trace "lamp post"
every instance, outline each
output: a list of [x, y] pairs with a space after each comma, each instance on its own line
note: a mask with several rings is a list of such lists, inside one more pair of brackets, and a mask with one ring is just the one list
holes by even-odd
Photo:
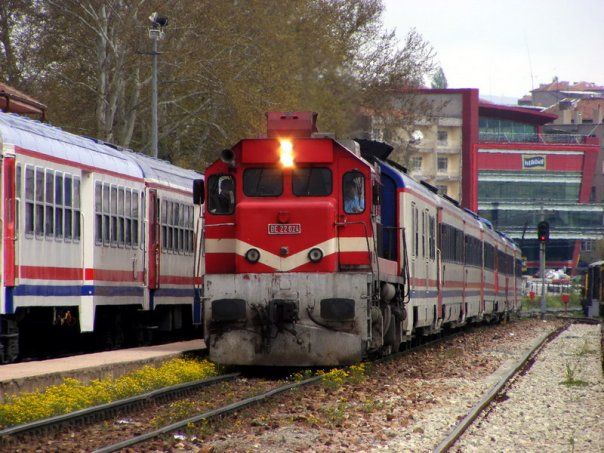
[[149, 30], [149, 36], [152, 41], [152, 86], [151, 125], [151, 149], [153, 157], [158, 158], [158, 85], [158, 41], [163, 38], [164, 34], [163, 29], [167, 24], [169, 20], [165, 17], [159, 16], [156, 11], [148, 18], [151, 22], [151, 27]]

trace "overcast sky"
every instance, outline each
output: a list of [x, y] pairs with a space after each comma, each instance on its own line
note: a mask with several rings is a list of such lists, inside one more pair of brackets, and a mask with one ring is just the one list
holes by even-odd
[[385, 0], [386, 9], [385, 22], [388, 28], [396, 28], [401, 39], [413, 26], [432, 45], [443, 68], [450, 88], [479, 88], [481, 95], [520, 97], [541, 83], [550, 82], [555, 75], [561, 80], [576, 81], [585, 80], [604, 85], [604, 0]]

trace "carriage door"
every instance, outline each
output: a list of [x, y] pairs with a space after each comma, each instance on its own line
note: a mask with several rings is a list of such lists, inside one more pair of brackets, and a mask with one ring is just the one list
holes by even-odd
[[156, 190], [149, 190], [148, 205], [149, 209], [148, 213], [149, 225], [148, 248], [148, 261], [147, 265], [148, 273], [148, 285], [149, 289], [157, 289], [159, 286], [160, 264], [159, 223], [159, 203]]
[[2, 221], [2, 230], [3, 239], [2, 244], [3, 266], [2, 273], [4, 286], [9, 287], [13, 287], [15, 282], [15, 190], [15, 157], [4, 157], [2, 168], [4, 198], [4, 209]]
[[[395, 182], [388, 176], [382, 173], [381, 178], [380, 194], [381, 208], [381, 242], [379, 252], [379, 256], [388, 260], [397, 261], [399, 246], [397, 242], [400, 235], [397, 225], [400, 221], [396, 217], [397, 210], [396, 207], [396, 198], [397, 194]], [[400, 272], [400, 264], [397, 274], [397, 276]]]

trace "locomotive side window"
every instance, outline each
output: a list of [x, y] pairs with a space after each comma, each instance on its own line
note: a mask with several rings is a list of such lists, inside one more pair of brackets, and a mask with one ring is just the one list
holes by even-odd
[[208, 211], [213, 214], [222, 215], [228, 215], [233, 213], [235, 204], [234, 181], [232, 177], [227, 175], [213, 175], [208, 178]]
[[249, 197], [272, 197], [281, 196], [283, 189], [283, 179], [281, 170], [274, 168], [263, 167], [261, 168], [252, 168], [244, 170], [243, 181], [243, 190], [245, 195]]
[[292, 190], [294, 195], [299, 196], [325, 196], [332, 193], [332, 174], [330, 169], [326, 168], [297, 168], [292, 173]]
[[343, 177], [343, 193], [344, 211], [348, 214], [355, 214], [364, 212], [365, 208], [365, 180], [364, 175], [360, 172], [355, 170], [345, 173]]

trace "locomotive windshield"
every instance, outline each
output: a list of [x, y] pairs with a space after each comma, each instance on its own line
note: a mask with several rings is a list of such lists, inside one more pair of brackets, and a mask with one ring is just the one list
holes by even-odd
[[332, 190], [332, 174], [330, 169], [326, 168], [298, 168], [292, 172], [292, 189], [295, 196], [325, 196], [331, 194]]
[[243, 190], [245, 195], [249, 197], [273, 197], [280, 196], [283, 191], [283, 177], [282, 172], [280, 169], [268, 167], [262, 167], [258, 168], [252, 168], [244, 170], [243, 181]]

